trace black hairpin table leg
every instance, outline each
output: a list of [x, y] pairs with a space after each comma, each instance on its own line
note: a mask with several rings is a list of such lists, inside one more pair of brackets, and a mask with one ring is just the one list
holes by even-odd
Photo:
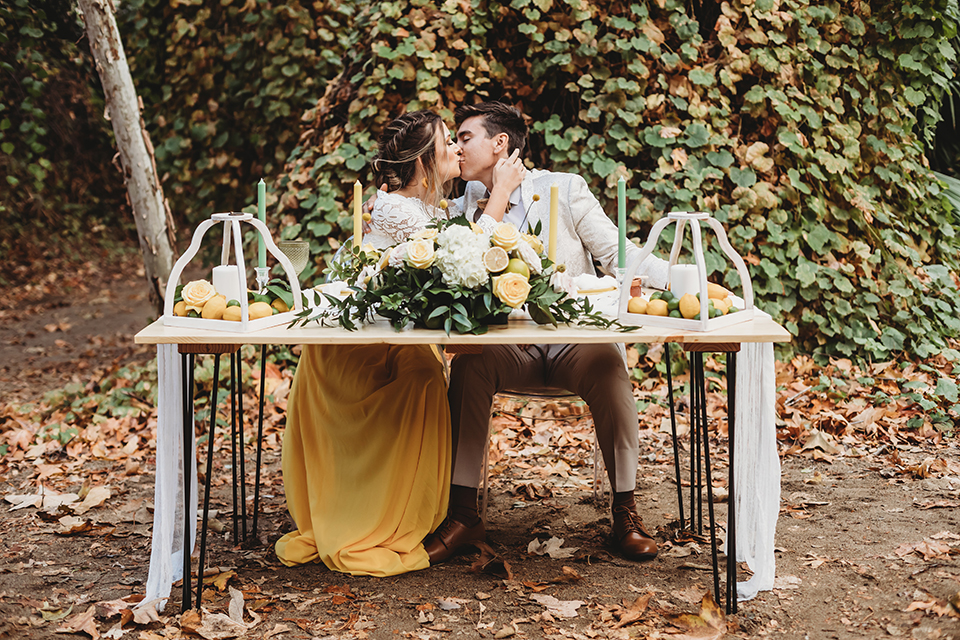
[[[213, 386], [210, 400], [210, 412], [208, 436], [208, 452], [205, 476], [205, 490], [200, 539], [200, 548], [197, 575], [196, 608], [200, 608], [202, 593], [206, 535], [211, 489], [213, 452], [218, 401], [220, 355], [224, 353], [233, 354], [239, 349], [239, 345], [206, 344], [179, 344], [178, 349], [182, 356], [182, 374], [184, 382], [183, 427], [184, 491], [184, 538], [183, 543], [184, 567], [182, 611], [193, 608], [191, 601], [192, 572], [190, 570], [191, 547], [190, 543], [191, 517], [189, 500], [194, 458], [192, 457], [190, 444], [193, 437], [193, 404], [192, 391], [194, 384], [194, 374], [195, 354], [213, 354], [215, 358], [214, 363]], [[231, 366], [231, 378], [234, 371]]]
[[239, 467], [238, 463], [237, 430], [237, 395], [236, 366], [238, 359], [234, 352], [230, 356], [230, 368], [231, 372], [230, 393], [231, 419], [230, 423], [232, 491], [233, 505], [232, 515], [233, 535], [234, 544], [238, 544], [239, 540], [238, 485], [238, 475]]
[[190, 542], [191, 520], [190, 498], [191, 490], [191, 477], [193, 473], [192, 458], [189, 454], [193, 437], [193, 397], [192, 393], [193, 383], [193, 356], [182, 352], [181, 357], [182, 402], [183, 472], [183, 495], [184, 513], [182, 554], [183, 552], [182, 612], [191, 608], [191, 547]]
[[240, 500], [241, 539], [235, 541], [238, 545], [247, 539], [246, 481], [245, 468], [245, 445], [243, 399], [242, 359], [238, 352], [236, 368], [236, 394], [238, 421], [239, 452]]
[[265, 376], [266, 368], [265, 345], [261, 345], [260, 358], [260, 382], [257, 437], [257, 445], [253, 512], [252, 535], [255, 540], [257, 539], [260, 486], [261, 461], [265, 392]]
[[[711, 466], [709, 447], [709, 434], [706, 411], [706, 383], [702, 352], [722, 352], [727, 354], [729, 458], [728, 499], [727, 551], [725, 579], [726, 585], [725, 601], [727, 613], [737, 613], [736, 591], [735, 496], [733, 483], [734, 471], [734, 420], [736, 387], [735, 382], [736, 373], [735, 358], [741, 346], [737, 343], [691, 343], [683, 346], [691, 355], [691, 447], [696, 449], [691, 451], [691, 467], [695, 466], [695, 460], [702, 439], [703, 459], [706, 475], [709, 526], [711, 535], [714, 587], [716, 597], [719, 602], [719, 567], [716, 534], [717, 528], [713, 504]], [[702, 505], [699, 512], [702, 518]], [[696, 480], [700, 482], [699, 472]], [[691, 517], [694, 512], [691, 505]]]
[[668, 397], [670, 416], [673, 451], [674, 457], [675, 475], [677, 487], [678, 507], [681, 531], [685, 529], [685, 522], [683, 510], [683, 495], [679, 455], [679, 449], [672, 378], [672, 366], [670, 354], [670, 344], [665, 342], [664, 346], [666, 358], [666, 371], [668, 387]]
[[736, 524], [736, 496], [734, 478], [735, 444], [736, 384], [737, 372], [736, 365], [737, 353], [732, 351], [727, 353], [728, 419], [728, 446], [729, 450], [728, 483], [728, 519], [726, 580], [728, 585], [727, 594], [727, 613], [736, 613], [738, 609], [738, 604], [736, 580], [737, 567]]

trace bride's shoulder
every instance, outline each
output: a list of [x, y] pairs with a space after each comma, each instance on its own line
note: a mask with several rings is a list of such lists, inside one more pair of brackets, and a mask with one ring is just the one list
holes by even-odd
[[389, 213], [398, 211], [415, 212], [422, 211], [422, 205], [419, 200], [400, 195], [396, 193], [389, 193], [378, 189], [373, 211], [376, 212]]

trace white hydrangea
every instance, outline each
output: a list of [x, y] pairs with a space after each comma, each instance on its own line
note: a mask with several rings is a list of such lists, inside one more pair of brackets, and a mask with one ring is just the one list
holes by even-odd
[[438, 248], [435, 255], [435, 264], [441, 272], [444, 282], [450, 285], [457, 285], [473, 289], [485, 284], [489, 278], [489, 274], [483, 262], [483, 255], [490, 246], [488, 236], [475, 234], [469, 227], [457, 225], [448, 227], [436, 237]]

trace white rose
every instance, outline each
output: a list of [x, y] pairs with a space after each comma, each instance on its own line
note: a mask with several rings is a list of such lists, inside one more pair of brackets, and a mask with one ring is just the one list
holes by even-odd
[[518, 308], [524, 304], [530, 291], [531, 287], [526, 278], [519, 274], [508, 272], [501, 276], [493, 277], [493, 290], [495, 295], [504, 303], [513, 308]]
[[412, 235], [410, 239], [417, 239], [432, 240], [437, 236], [438, 232], [437, 228], [426, 228]]
[[426, 269], [433, 265], [435, 258], [435, 252], [432, 240], [418, 239], [408, 243], [406, 250], [406, 263], [410, 266], [419, 269]]
[[516, 248], [520, 240], [520, 234], [516, 228], [511, 223], [501, 223], [495, 228], [491, 238], [491, 244], [498, 246], [509, 252]]
[[181, 294], [188, 310], [194, 310], [199, 313], [206, 302], [216, 295], [216, 291], [211, 283], [206, 280], [199, 280], [187, 283], [182, 289]]
[[528, 244], [539, 254], [543, 252], [544, 248], [542, 243], [540, 239], [536, 236], [532, 234], [522, 233], [521, 238]]
[[397, 268], [404, 267], [407, 250], [407, 243], [404, 243], [397, 245], [390, 251], [388, 259], [388, 264], [390, 267]]
[[550, 278], [550, 286], [557, 292], [566, 292], [569, 297], [576, 297], [578, 290], [576, 285], [572, 277], [568, 273], [557, 271], [552, 274]]
[[542, 270], [542, 262], [538, 253], [526, 242], [519, 242], [516, 248], [521, 258], [527, 265], [530, 269], [532, 273], [539, 274]]

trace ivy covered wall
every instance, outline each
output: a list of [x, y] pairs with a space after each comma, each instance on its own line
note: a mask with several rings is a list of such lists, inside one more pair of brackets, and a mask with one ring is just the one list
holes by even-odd
[[[493, 98], [516, 104], [531, 119], [531, 164], [582, 173], [611, 215], [615, 210], [615, 180], [627, 177], [631, 234], [641, 242], [653, 221], [669, 210], [708, 210], [727, 226], [733, 244], [748, 262], [759, 304], [788, 326], [802, 350], [886, 359], [906, 350], [922, 357], [947, 347], [944, 337], [960, 330], [956, 275], [958, 248], [956, 217], [946, 210], [922, 152], [938, 118], [937, 109], [955, 54], [948, 40], [956, 31], [956, 15], [943, 3], [828, 2], [807, 0], [723, 1], [712, 30], [692, 18], [683, 1], [590, 3], [578, 1], [516, 0], [508, 4], [489, 2], [402, 0], [369, 5], [355, 20], [360, 46], [347, 49], [345, 69], [305, 118], [304, 131], [281, 182], [283, 209], [302, 226], [293, 231], [321, 239], [345, 221], [347, 188], [356, 179], [369, 186], [369, 158], [382, 125], [404, 109], [433, 108], [449, 119], [458, 102]], [[714, 278], [736, 288], [736, 274], [728, 271], [715, 246], [708, 259]]]

